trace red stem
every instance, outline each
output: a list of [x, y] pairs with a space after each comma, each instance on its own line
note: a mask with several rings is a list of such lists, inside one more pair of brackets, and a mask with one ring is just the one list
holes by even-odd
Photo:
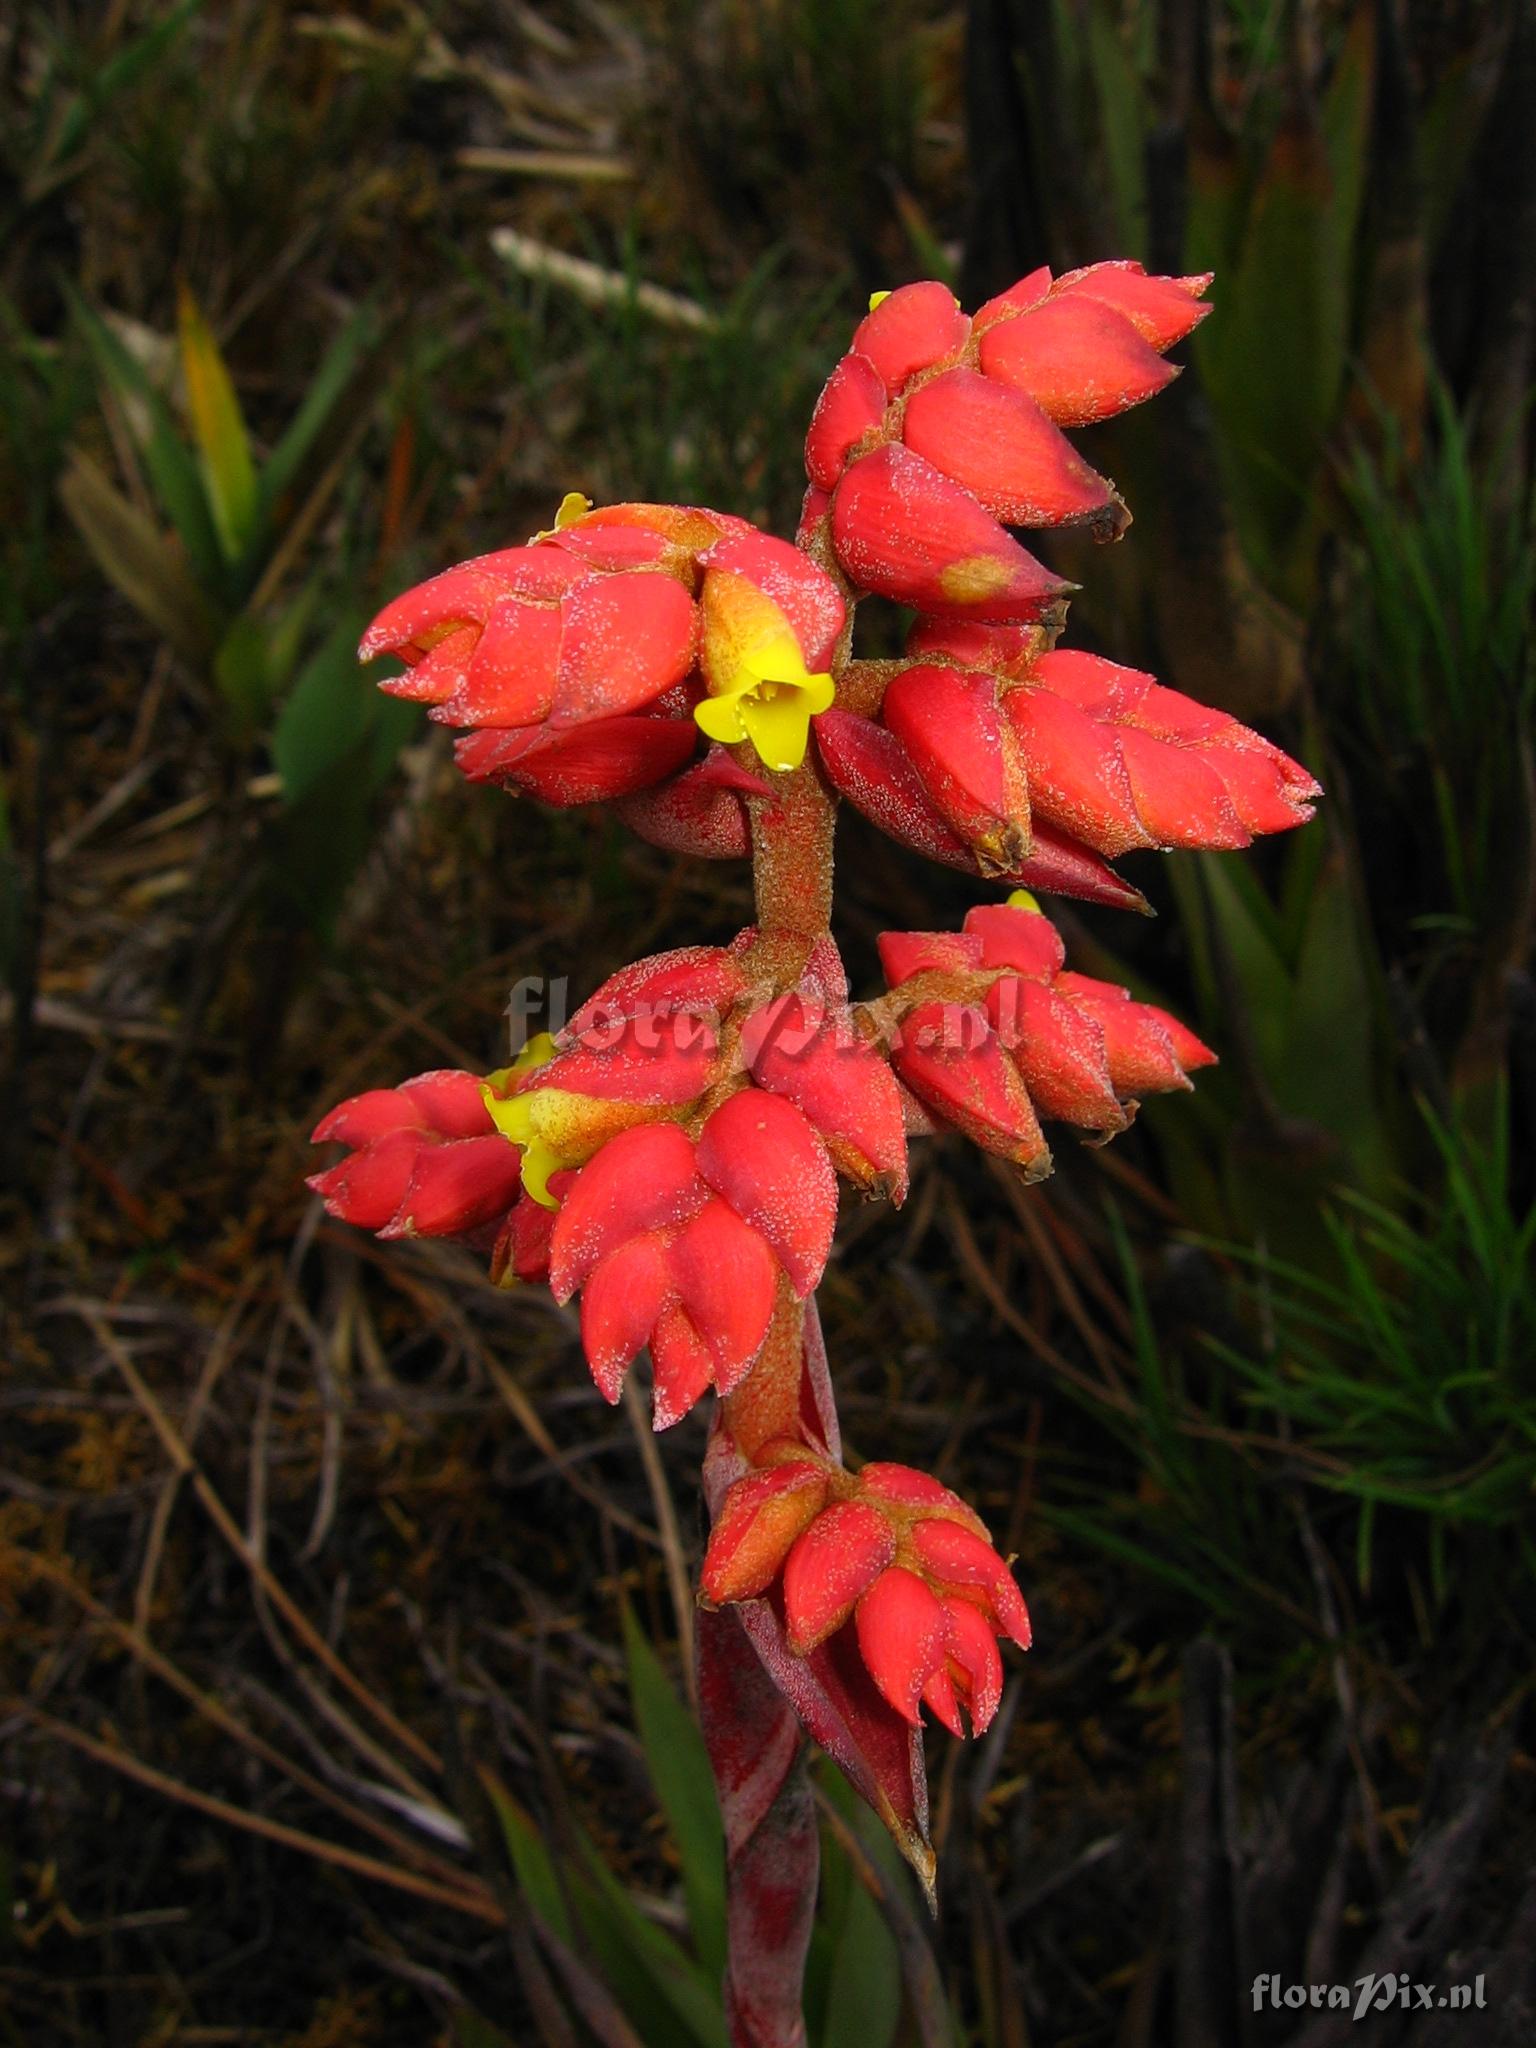
[[799, 1722], [768, 1677], [734, 1613], [723, 1610], [700, 1614], [698, 1660], [701, 1721], [718, 1787], [726, 1838], [728, 1901], [728, 1954], [723, 1996], [732, 2048], [804, 2048], [806, 2037], [802, 2008], [804, 1965], [814, 1919], [820, 1846]]
[[[723, 1998], [732, 2048], [804, 2048], [803, 1974], [813, 1922], [819, 1867], [819, 1844], [800, 1720], [770, 1676], [736, 1614], [729, 1611], [700, 1613], [698, 1635], [700, 1717], [718, 1789], [727, 1846], [728, 1952]], [[812, 755], [796, 770], [773, 776], [772, 796], [750, 801], [757, 939], [750, 956], [758, 978], [778, 988], [794, 987], [816, 942], [828, 933], [831, 913], [835, 804]], [[727, 1468], [737, 1473], [774, 1437], [803, 1435], [836, 1457], [841, 1450], [814, 1310], [796, 1298], [785, 1281], [765, 1343], [750, 1373], [718, 1411], [705, 1473], [712, 1512]], [[833, 667], [838, 672], [849, 662], [852, 604]]]

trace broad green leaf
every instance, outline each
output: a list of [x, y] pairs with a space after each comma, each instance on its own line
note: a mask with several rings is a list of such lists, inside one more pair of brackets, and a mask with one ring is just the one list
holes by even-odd
[[67, 279], [62, 283], [74, 319], [86, 341], [101, 376], [117, 394], [162, 507], [176, 529], [199, 581], [212, 596], [222, 584], [224, 562], [205, 489], [196, 461], [177, 433], [168, 405], [136, 358], [109, 325], [80, 296]]
[[258, 619], [246, 611], [236, 615], [213, 657], [213, 675], [220, 694], [230, 710], [233, 730], [242, 742], [247, 742], [259, 732], [271, 708], [274, 691], [274, 670], [267, 635]]
[[[1332, 182], [1332, 202], [1320, 225], [1329, 258], [1338, 265], [1346, 282], [1370, 158], [1370, 131], [1376, 67], [1376, 16], [1372, 4], [1359, 4], [1345, 37], [1321, 108], [1321, 126]], [[1337, 338], [1341, 352], [1347, 340], [1347, 332]]]
[[1216, 272], [1218, 302], [1222, 299], [1245, 221], [1250, 191], [1239, 146], [1206, 108], [1195, 108], [1188, 133], [1184, 266], [1189, 273]]
[[418, 707], [382, 696], [358, 672], [355, 660], [357, 619], [345, 615], [305, 666], [279, 713], [270, 743], [274, 766], [283, 784], [283, 807], [272, 826], [271, 856], [275, 880], [316, 931], [327, 934], [349, 885], [373, 840], [376, 804], [403, 746], [421, 721]]
[[1223, 280], [1220, 317], [1204, 323], [1194, 345], [1224, 436], [1240, 529], [1250, 556], [1282, 595], [1306, 595], [1287, 581], [1287, 567], [1298, 530], [1312, 503], [1314, 483], [1339, 403], [1349, 337], [1353, 249], [1362, 172], [1359, 136], [1362, 49], [1350, 41], [1327, 110], [1331, 133], [1300, 104], [1286, 114], [1270, 146], [1238, 247], [1238, 261]]
[[1221, 960], [1240, 991], [1259, 1058], [1267, 1074], [1273, 1075], [1284, 1048], [1291, 989], [1289, 972], [1260, 911], [1246, 896], [1232, 865], [1203, 854], [1169, 866], [1186, 931], [1199, 932], [1206, 959], [1202, 996], [1212, 1016], [1219, 1016], [1228, 1004]]
[[1348, 1150], [1356, 1172], [1370, 1184], [1380, 1185], [1388, 1173], [1392, 1147], [1378, 1116], [1373, 1043], [1374, 1009], [1372, 983], [1365, 942], [1341, 863], [1333, 858], [1318, 873], [1295, 972], [1287, 1046], [1274, 1081], [1284, 1111], [1309, 1118], [1339, 1139]]
[[721, 1976], [725, 1966], [726, 1938], [724, 1837], [708, 1754], [698, 1723], [677, 1698], [647, 1638], [626, 1605], [623, 1620], [631, 1697], [648, 1767], [679, 1852], [690, 1925], [700, 1961], [712, 1980]]
[[66, 509], [104, 573], [136, 610], [188, 660], [201, 669], [211, 654], [218, 628], [216, 616], [175, 544], [111, 485], [101, 470], [83, 454], [75, 452], [59, 488]]
[[283, 704], [273, 731], [271, 746], [274, 767], [282, 780], [285, 804], [297, 804], [323, 778], [365, 745], [380, 706], [388, 702], [359, 672], [355, 652], [358, 630], [354, 618], [343, 618], [304, 667]]
[[188, 287], [182, 285], [178, 298], [178, 328], [189, 412], [213, 515], [225, 557], [231, 567], [243, 562], [256, 536], [260, 511], [257, 478], [248, 435], [231, 380], [215, 339]]
[[402, 728], [414, 723], [418, 708], [381, 700], [369, 710], [369, 726], [358, 746], [333, 758], [312, 776], [299, 799], [286, 802], [271, 823], [271, 858], [274, 881], [320, 937], [328, 938], [351, 882], [373, 843], [378, 797], [406, 735]]

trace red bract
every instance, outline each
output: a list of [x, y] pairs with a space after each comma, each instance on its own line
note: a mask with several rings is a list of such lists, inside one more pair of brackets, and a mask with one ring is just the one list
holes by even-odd
[[725, 748], [712, 745], [705, 759], [663, 782], [622, 797], [613, 806], [624, 823], [640, 837], [668, 851], [712, 859], [745, 859], [752, 849], [748, 796], [772, 800], [772, 790], [762, 777], [739, 765]]
[[1123, 509], [1112, 485], [1087, 466], [1048, 415], [1032, 398], [976, 371], [959, 366], [918, 387], [906, 405], [902, 433], [904, 444], [966, 489], [995, 518], [1010, 525], [1045, 527], [1088, 521], [1114, 528], [1123, 522]]
[[[868, 717], [832, 710], [815, 720], [818, 757], [832, 787], [891, 837], [933, 859], [978, 876], [988, 871], [977, 851], [962, 838], [929, 797], [913, 761], [894, 734]], [[1145, 910], [1145, 898], [1111, 869], [1088, 846], [1032, 819], [1029, 855], [1002, 875], [991, 869], [995, 879], [1126, 909]]]
[[496, 1132], [477, 1077], [460, 1071], [441, 1070], [423, 1074], [393, 1089], [370, 1091], [340, 1103], [313, 1129], [311, 1143], [339, 1142], [351, 1148], [349, 1158], [307, 1180], [332, 1215], [385, 1236], [475, 1236], [501, 1221], [517, 1199], [520, 1186], [519, 1153]]
[[837, 1170], [868, 1194], [884, 1193], [900, 1204], [907, 1187], [906, 1143], [899, 1089], [884, 1058], [861, 1034], [845, 1001], [833, 1002], [791, 991], [749, 1016], [742, 1027], [741, 1054], [757, 1085], [792, 1102], [817, 1132]]
[[810, 485], [800, 538], [808, 546], [825, 530], [838, 562], [851, 582], [932, 615], [1006, 621], [1046, 617], [1066, 592], [1001, 529], [1086, 522], [1099, 539], [1117, 539], [1130, 518], [1116, 490], [1077, 454], [1060, 430], [1102, 421], [1154, 394], [1178, 372], [1162, 356], [1211, 310], [1198, 302], [1210, 278], [1150, 278], [1135, 264], [1106, 262], [1053, 281], [1044, 269], [997, 297], [969, 321], [944, 286], [926, 282], [878, 296], [818, 401], [805, 448]]
[[842, 477], [831, 500], [831, 530], [838, 561], [851, 579], [864, 588], [928, 614], [969, 617], [998, 622], [1041, 619], [1071, 589], [1019, 546], [970, 493], [910, 449], [889, 443], [861, 457]]

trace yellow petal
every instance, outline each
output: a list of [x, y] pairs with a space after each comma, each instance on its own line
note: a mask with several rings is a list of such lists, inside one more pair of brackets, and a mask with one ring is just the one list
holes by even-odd
[[868, 303], [868, 310], [872, 312], [891, 295], [890, 290], [882, 290], [871, 293]]
[[770, 770], [782, 773], [796, 769], [803, 762], [807, 747], [810, 713], [807, 691], [795, 689], [781, 691], [766, 699], [748, 695], [741, 700], [740, 716], [756, 752]]
[[1010, 893], [1006, 900], [1008, 906], [1022, 909], [1033, 914], [1043, 914], [1035, 896], [1028, 889], [1019, 889]]
[[541, 1032], [530, 1038], [505, 1072], [513, 1078], [520, 1078], [523, 1074], [547, 1064], [555, 1055], [558, 1049], [555, 1037], [550, 1032]]
[[531, 1099], [529, 1095], [501, 1096], [493, 1093], [489, 1086], [484, 1086], [482, 1092], [487, 1108], [498, 1131], [515, 1144], [527, 1146], [534, 1142]]
[[529, 546], [552, 538], [555, 534], [578, 522], [593, 510], [593, 501], [580, 492], [570, 491], [564, 495], [557, 509], [552, 527], [538, 531], [530, 539]]
[[550, 1146], [535, 1136], [524, 1152], [522, 1160], [522, 1189], [541, 1205], [550, 1209], [559, 1208], [559, 1201], [549, 1190], [548, 1181], [551, 1174], [561, 1169], [564, 1163]]
[[704, 698], [694, 709], [694, 719], [706, 736], [725, 744], [736, 744], [748, 736], [741, 712], [742, 697], [738, 692], [728, 696]]
[[834, 679], [830, 673], [806, 676], [803, 692], [808, 712], [811, 716], [816, 716], [832, 707], [836, 691]]

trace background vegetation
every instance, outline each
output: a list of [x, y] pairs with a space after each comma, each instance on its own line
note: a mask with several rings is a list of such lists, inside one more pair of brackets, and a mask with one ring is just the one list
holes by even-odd
[[[1489, 2005], [1453, 2038], [1524, 2041], [1536, 2026], [1528, 1704], [1536, 1581], [1536, 1037], [1530, 407], [1536, 325], [1536, 35], [1527, 9], [1465, 0], [971, 0], [362, 1], [351, 11], [262, 0], [14, 10], [0, 30], [0, 683], [8, 713], [0, 840], [0, 960], [5, 976], [5, 1372], [0, 1384], [0, 2039], [35, 2047], [719, 2044], [719, 1825], [686, 1714], [697, 1422], [652, 1445], [637, 1402], [610, 1415], [590, 1389], [568, 1317], [541, 1298], [494, 1294], [451, 1247], [381, 1247], [322, 1221], [301, 1191], [308, 1128], [340, 1095], [436, 1064], [494, 1064], [513, 979], [570, 972], [581, 995], [624, 958], [741, 923], [745, 875], [672, 861], [598, 818], [464, 796], [444, 743], [358, 678], [350, 652], [370, 606], [434, 567], [536, 530], [562, 494], [698, 499], [789, 528], [808, 406], [870, 289], [936, 274], [978, 297], [1031, 267], [1123, 254], [1219, 276], [1184, 378], [1093, 446], [1138, 515], [1121, 548], [1053, 557], [1084, 580], [1082, 635], [1259, 724], [1314, 764], [1330, 792], [1322, 823], [1251, 858], [1175, 858], [1137, 873], [1160, 919], [1066, 918], [1077, 961], [1179, 1005], [1224, 1055], [1220, 1073], [1029, 1193], [959, 1146], [923, 1147], [907, 1209], [849, 1216], [823, 1300], [852, 1448], [931, 1465], [975, 1497], [1020, 1563], [1040, 1640], [985, 1743], [936, 1750], [935, 1827], [947, 1883], [936, 1930], [833, 1775], [824, 1783], [827, 1871], [807, 2013], [816, 2048], [1290, 2040], [1293, 2015], [1248, 2013], [1250, 1979], [1488, 1978]], [[846, 821], [840, 936], [867, 985], [878, 929], [951, 920], [968, 891]], [[1375, 2039], [1441, 2040], [1400, 2014]]]

